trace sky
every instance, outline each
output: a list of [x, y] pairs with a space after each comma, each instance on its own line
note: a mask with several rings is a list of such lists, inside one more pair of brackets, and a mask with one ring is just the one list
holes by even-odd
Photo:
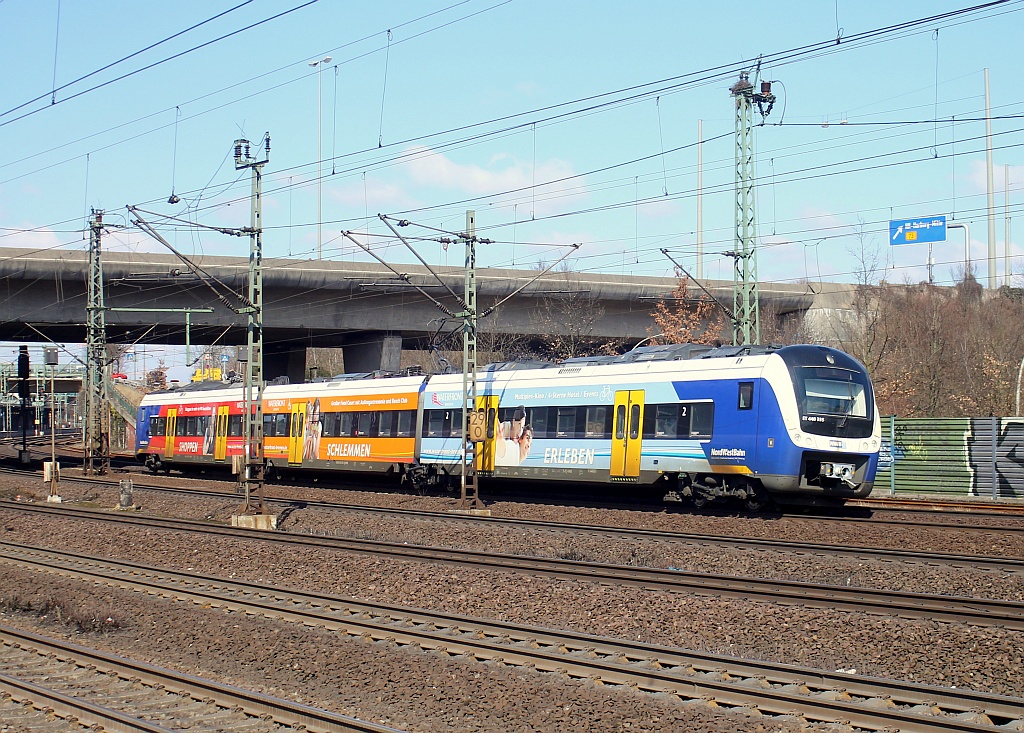
[[[988, 278], [985, 69], [989, 76], [998, 285], [1005, 281], [1005, 177], [1009, 176], [1010, 215], [1019, 219], [1024, 181], [1024, 104], [1015, 88], [1024, 0], [977, 5], [939, 0], [798, 0], [782, 3], [700, 3], [681, 0], [507, 0], [339, 2], [330, 0], [184, 0], [168, 4], [83, 0], [0, 0], [0, 247], [84, 250], [90, 211], [104, 211], [106, 251], [166, 251], [133, 225], [126, 206], [135, 206], [185, 255], [248, 255], [248, 241], [208, 229], [249, 225], [250, 169], [236, 170], [232, 144], [241, 137], [262, 160], [265, 132], [272, 147], [263, 170], [264, 257], [364, 262], [372, 259], [342, 231], [390, 262], [462, 265], [462, 251], [436, 240], [465, 228], [466, 210], [475, 210], [477, 234], [494, 241], [478, 248], [479, 266], [535, 269], [565, 255], [573, 271], [672, 276], [673, 259], [697, 274], [697, 190], [701, 191], [704, 277], [732, 280], [734, 239], [735, 105], [728, 89], [744, 70], [753, 82], [769, 81], [777, 100], [765, 117], [755, 111], [755, 221], [760, 282], [858, 281], [864, 278], [917, 282], [928, 278], [926, 245], [889, 246], [889, 221], [942, 215], [960, 225], [933, 247], [933, 280], [950, 285], [963, 273], [968, 229], [971, 264], [983, 284]], [[1021, 285], [1024, 262], [1019, 231], [1011, 236], [1011, 283]], [[416, 254], [395, 239], [379, 214], [411, 222], [403, 230]]]

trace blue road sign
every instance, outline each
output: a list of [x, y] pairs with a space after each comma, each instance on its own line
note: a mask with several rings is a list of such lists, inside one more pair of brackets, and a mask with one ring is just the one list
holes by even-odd
[[221, 358], [220, 356], [222, 362], [227, 363], [229, 360], [229, 355], [227, 354], [221, 354]]
[[889, 225], [890, 245], [915, 244], [919, 243], [942, 242], [946, 240], [946, 217], [943, 215], [912, 219], [896, 220], [890, 220]]

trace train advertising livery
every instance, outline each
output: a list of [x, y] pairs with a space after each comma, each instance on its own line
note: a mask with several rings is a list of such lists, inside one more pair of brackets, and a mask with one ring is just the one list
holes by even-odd
[[[881, 429], [869, 376], [861, 363], [841, 351], [817, 345], [707, 347], [679, 344], [638, 348], [619, 356], [585, 357], [553, 365], [504, 363], [485, 366], [476, 375], [475, 415], [484, 414], [485, 433], [474, 432], [474, 467], [484, 479], [641, 485], [702, 504], [712, 500], [742, 500], [751, 508], [777, 503], [836, 504], [870, 494], [877, 468]], [[459, 487], [464, 454], [463, 375], [391, 376], [352, 374], [321, 383], [269, 385], [263, 391], [263, 449], [270, 476], [286, 472], [314, 476], [333, 471], [386, 473], [419, 489]], [[241, 453], [244, 403], [242, 387], [206, 388], [190, 384], [145, 396], [138, 415], [136, 454], [152, 471], [233, 463], [229, 459]]]

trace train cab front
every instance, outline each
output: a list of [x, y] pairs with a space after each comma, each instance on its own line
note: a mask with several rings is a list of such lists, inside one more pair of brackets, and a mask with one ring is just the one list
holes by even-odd
[[881, 439], [881, 428], [876, 408], [872, 385], [865, 369], [859, 362], [843, 352], [821, 346], [799, 346], [779, 350], [791, 375], [797, 412], [791, 418], [791, 437], [799, 455], [799, 493], [813, 503], [819, 498], [825, 503], [835, 503], [868, 496], [873, 487]]

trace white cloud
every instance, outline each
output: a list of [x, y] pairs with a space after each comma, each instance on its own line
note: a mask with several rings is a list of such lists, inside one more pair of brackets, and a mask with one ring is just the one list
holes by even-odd
[[[958, 174], [958, 194], [969, 195], [981, 195], [987, 193], [987, 165], [983, 158], [969, 160], [967, 173]], [[993, 162], [993, 188], [996, 196], [1001, 198], [1005, 184], [1005, 178], [1004, 163]], [[1016, 192], [1019, 196], [1019, 189], [1024, 178], [1024, 166], [1017, 166], [1009, 165], [1011, 198]], [[960, 185], [965, 185], [964, 189], [960, 191]]]
[[365, 213], [372, 217], [381, 212], [402, 210], [416, 207], [421, 204], [416, 198], [410, 195], [406, 188], [394, 183], [368, 177], [364, 180], [353, 181], [345, 185], [327, 188], [325, 195], [329, 200], [334, 201], [358, 213]]
[[21, 248], [37, 250], [42, 250], [73, 246], [76, 242], [80, 243], [85, 240], [84, 234], [77, 236], [73, 233], [57, 233], [48, 228], [32, 228], [32, 224], [24, 224], [22, 229], [12, 232], [3, 232], [4, 236], [0, 236], [0, 246], [4, 247]]
[[[550, 159], [538, 162], [535, 170], [532, 163], [519, 160], [511, 155], [503, 153], [492, 156], [486, 167], [476, 164], [463, 164], [455, 162], [443, 154], [427, 148], [415, 148], [407, 151], [405, 168], [412, 182], [421, 185], [457, 191], [470, 196], [494, 195], [506, 191], [519, 191], [515, 196], [520, 202], [529, 198], [530, 207], [536, 206], [534, 213], [538, 216], [570, 208], [587, 194], [583, 180], [572, 176], [576, 175], [568, 162], [558, 159]], [[535, 199], [529, 189], [535, 185]]]

